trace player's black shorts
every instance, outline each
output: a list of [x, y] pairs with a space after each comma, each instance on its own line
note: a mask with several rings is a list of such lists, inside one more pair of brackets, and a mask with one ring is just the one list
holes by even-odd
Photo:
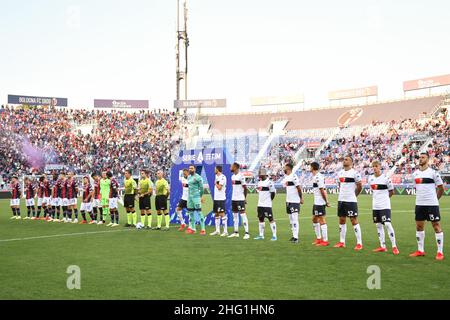
[[155, 198], [155, 206], [156, 210], [164, 211], [168, 209], [167, 202], [167, 196], [165, 195], [157, 195]]
[[232, 212], [236, 213], [239, 212], [244, 212], [246, 209], [245, 201], [232, 201]]
[[139, 199], [139, 209], [142, 210], [150, 210], [151, 208], [151, 206], [150, 195], [145, 195], [147, 196], [141, 197]]
[[441, 220], [439, 206], [422, 206], [416, 205], [415, 210], [415, 220], [418, 221], [425, 221], [438, 222]]
[[326, 205], [313, 205], [312, 214], [314, 216], [325, 216], [326, 214]]
[[180, 200], [177, 205], [178, 208], [185, 209], [187, 208], [187, 200], [180, 199]]
[[358, 215], [358, 206], [356, 202], [349, 202], [339, 201], [338, 204], [338, 216], [341, 217], [357, 217]]
[[380, 223], [384, 224], [386, 222], [391, 222], [391, 210], [389, 209], [385, 209], [381, 210], [373, 210], [373, 219], [374, 223]]
[[213, 212], [216, 213], [224, 213], [225, 211], [225, 200], [214, 200], [213, 208]]
[[273, 219], [273, 215], [272, 208], [268, 207], [258, 207], [257, 209], [258, 217], [261, 221], [262, 220], [265, 218], [269, 218], [267, 219], [271, 220]]
[[125, 194], [124, 197], [124, 207], [127, 208], [134, 208], [135, 206], [135, 195], [133, 194]]
[[286, 212], [287, 214], [298, 213], [300, 212], [300, 204], [298, 203], [286, 203]]

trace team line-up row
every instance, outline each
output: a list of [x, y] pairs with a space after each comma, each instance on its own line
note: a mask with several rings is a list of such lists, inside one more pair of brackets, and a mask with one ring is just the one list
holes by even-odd
[[[63, 174], [54, 177], [51, 183], [45, 175], [40, 177], [37, 188], [28, 177], [25, 181], [25, 192], [27, 211], [26, 219], [78, 223], [77, 197], [78, 191], [72, 172], [67, 177]], [[138, 184], [132, 177], [132, 173], [128, 170], [125, 175], [123, 203], [127, 213], [127, 227], [145, 228], [152, 229], [153, 221], [150, 198], [155, 189], [155, 202], [157, 223], [153, 230], [168, 230], [170, 222], [167, 203], [170, 192], [168, 182], [164, 179], [162, 170], [157, 173], [158, 178], [154, 185], [148, 177], [149, 173], [143, 170]], [[444, 191], [443, 182], [438, 172], [429, 167], [429, 155], [424, 153], [419, 156], [419, 167], [413, 175], [416, 191], [416, 205], [415, 210], [417, 251], [409, 255], [413, 257], [424, 256], [425, 221], [430, 221], [435, 231], [437, 247], [436, 260], [443, 260], [443, 233], [440, 224], [439, 200]], [[239, 237], [239, 216], [245, 232], [244, 239], [250, 239], [246, 205], [247, 190], [245, 178], [240, 172], [240, 165], [235, 163], [231, 166], [232, 176], [232, 205], [234, 232], [228, 235], [228, 217], [226, 213], [226, 197], [227, 179], [222, 170], [222, 166], [216, 166], [213, 210], [215, 217], [215, 230], [210, 236]], [[104, 225], [109, 214], [111, 220], [107, 226], [119, 227], [118, 194], [119, 185], [110, 172], [106, 171], [100, 175], [93, 174], [94, 183], [92, 188], [89, 176], [83, 177], [83, 195], [80, 210], [83, 225], [87, 223], [86, 213], [91, 217], [89, 224]], [[354, 249], [358, 251], [363, 249], [362, 232], [358, 219], [358, 205], [357, 198], [362, 189], [361, 175], [353, 168], [352, 156], [345, 156], [343, 162], [343, 168], [338, 175], [339, 192], [337, 211], [339, 219], [339, 231], [340, 241], [333, 247], [338, 248], [345, 248], [347, 228], [346, 222], [348, 217], [353, 227], [357, 243]], [[391, 218], [391, 207], [390, 198], [394, 195], [392, 181], [383, 173], [379, 161], [373, 161], [372, 166], [374, 174], [369, 178], [372, 194], [373, 221], [376, 224], [380, 245], [374, 252], [386, 252], [385, 228], [391, 242], [393, 255], [399, 254]], [[184, 231], [188, 234], [196, 234], [196, 225], [200, 223], [200, 235], [206, 235], [205, 218], [202, 212], [204, 188], [203, 179], [196, 171], [195, 165], [184, 169], [180, 182], [183, 188], [183, 193], [176, 210], [181, 226], [178, 231]], [[324, 177], [319, 171], [320, 165], [314, 161], [310, 166], [313, 178], [313, 186], [314, 202], [312, 210], [312, 220], [316, 239], [313, 244], [317, 246], [329, 246], [326, 216], [326, 208], [330, 206], [327, 196]], [[275, 188], [265, 169], [259, 169], [258, 196], [257, 212], [259, 221], [259, 233], [255, 240], [265, 240], [265, 221], [267, 218], [272, 234], [271, 241], [277, 241], [277, 227], [272, 210], [272, 202], [276, 195]], [[291, 164], [286, 164], [283, 184], [286, 189], [286, 212], [289, 217], [292, 234], [291, 243], [298, 243], [299, 226], [298, 221], [300, 207], [304, 202], [301, 186]], [[11, 206], [13, 214], [12, 219], [21, 219], [20, 210], [20, 189], [18, 179], [14, 177], [11, 186]], [[136, 197], [139, 202], [140, 217], [139, 222], [135, 207]], [[36, 192], [38, 200], [36, 212], [34, 201]], [[183, 209], [187, 210], [187, 218], [183, 216]], [[45, 216], [40, 218], [42, 208]], [[165, 228], [161, 226], [165, 218]]]

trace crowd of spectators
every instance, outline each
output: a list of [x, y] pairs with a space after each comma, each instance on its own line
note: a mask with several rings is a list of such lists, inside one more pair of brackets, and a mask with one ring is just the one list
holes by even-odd
[[[7, 107], [0, 110], [0, 174], [5, 182], [13, 175], [31, 174], [33, 171], [42, 172], [47, 164], [57, 164], [64, 165], [68, 170], [72, 170], [77, 174], [84, 174], [105, 169], [111, 170], [116, 176], [122, 176], [125, 169], [129, 168], [136, 171], [142, 168], [150, 169], [154, 175], [158, 169], [164, 170], [168, 176], [171, 165], [171, 156], [181, 148], [181, 139], [187, 123], [187, 117], [174, 112], [163, 110], [144, 111], [133, 113], [118, 111], [59, 110], [53, 109], [36, 108], [28, 109]], [[88, 132], [79, 129], [83, 126], [88, 127]]]

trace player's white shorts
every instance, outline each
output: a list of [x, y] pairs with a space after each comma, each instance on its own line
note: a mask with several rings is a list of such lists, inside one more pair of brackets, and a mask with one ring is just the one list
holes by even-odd
[[75, 198], [71, 198], [73, 199], [68, 199], [68, 206], [72, 206], [77, 205], [77, 199]]
[[109, 201], [109, 208], [112, 209], [118, 209], [118, 199], [116, 198], [110, 198]]
[[37, 201], [37, 206], [40, 206], [38, 207], [42, 206], [43, 202], [43, 198], [38, 198]]
[[91, 212], [92, 212], [92, 202], [86, 203], [82, 202], [80, 207], [80, 211]]
[[26, 199], [26, 205], [27, 207], [32, 206], [34, 206], [35, 205], [34, 198], [30, 199]]
[[45, 205], [46, 206], [51, 204], [51, 198], [49, 197], [44, 197], [43, 200], [42, 205]]
[[19, 206], [20, 204], [20, 199], [11, 199], [10, 202], [10, 206]]
[[102, 207], [101, 202], [101, 200], [99, 199], [94, 199], [92, 205], [92, 206], [96, 208], [100, 208]]
[[50, 205], [53, 206], [59, 206], [59, 198], [51, 198]]
[[59, 201], [60, 206], [68, 206], [69, 204], [69, 200], [66, 198], [60, 198], [60, 203]]

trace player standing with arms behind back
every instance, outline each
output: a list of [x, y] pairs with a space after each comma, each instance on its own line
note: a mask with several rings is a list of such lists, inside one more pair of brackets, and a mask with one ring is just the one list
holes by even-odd
[[320, 166], [318, 162], [313, 162], [310, 166], [310, 170], [313, 176], [313, 186], [314, 202], [312, 212], [313, 218], [312, 216], [313, 228], [317, 239], [313, 243], [313, 245], [320, 246], [329, 246], [328, 237], [328, 232], [326, 220], [325, 218], [326, 214], [326, 207], [330, 206], [329, 202], [328, 202], [324, 176], [319, 172]]
[[[215, 177], [214, 198], [213, 211], [215, 215], [215, 226], [216, 230], [210, 234], [212, 236], [219, 235], [223, 237], [229, 236], [228, 235], [227, 227], [228, 219], [225, 208], [226, 197], [226, 193], [227, 177], [221, 172], [223, 171], [222, 166], [216, 166], [215, 171]], [[221, 235], [220, 228], [221, 222], [222, 222], [224, 231]]]
[[182, 213], [183, 209], [187, 209], [187, 203], [189, 192], [188, 183], [187, 179], [189, 175], [189, 170], [187, 169], [183, 169], [182, 174], [180, 178], [180, 182], [182, 185], [183, 190], [181, 199], [180, 200], [177, 205], [176, 211], [178, 218], [180, 222], [180, 227], [177, 231], [184, 231], [186, 228], [186, 223]]
[[416, 236], [418, 244], [418, 250], [410, 255], [412, 257], [425, 256], [424, 248], [425, 230], [424, 232], [425, 221], [431, 221], [435, 234], [437, 245], [437, 251], [436, 260], [444, 260], [443, 249], [444, 235], [440, 225], [440, 220], [439, 200], [442, 196], [444, 192], [443, 182], [438, 172], [429, 167], [429, 155], [426, 153], [421, 153], [419, 157], [419, 169], [415, 171], [413, 175], [416, 191], [416, 205], [415, 209], [416, 231]]
[[239, 215], [241, 216], [243, 227], [244, 225], [245, 234], [243, 238], [244, 240], [248, 240], [250, 237], [249, 233], [248, 218], [246, 212], [246, 199], [248, 190], [247, 189], [246, 182], [244, 176], [240, 172], [240, 165], [236, 162], [231, 165], [231, 170], [233, 174], [231, 178], [232, 180], [232, 209], [234, 221], [234, 232], [228, 238], [239, 237]]
[[380, 161], [372, 161], [372, 166], [374, 173], [369, 179], [369, 184], [372, 190], [372, 195], [373, 199], [372, 203], [373, 211], [373, 220], [376, 225], [380, 242], [380, 247], [372, 251], [375, 252], [386, 252], [385, 234], [383, 224], [386, 228], [390, 238], [394, 255], [398, 255], [399, 251], [396, 244], [395, 233], [391, 223], [391, 204], [390, 199], [394, 193], [394, 189], [391, 181], [382, 173]]
[[265, 222], [266, 217], [269, 221], [272, 232], [272, 237], [271, 241], [277, 241], [277, 234], [276, 223], [273, 218], [272, 203], [273, 199], [275, 198], [276, 192], [275, 188], [272, 182], [268, 176], [266, 169], [260, 167], [259, 174], [259, 180], [257, 189], [259, 195], [257, 211], [258, 215], [259, 223], [259, 236], [254, 239], [257, 240], [264, 240]]
[[338, 248], [345, 248], [346, 228], [346, 223], [347, 217], [349, 217], [353, 226], [357, 241], [357, 244], [354, 249], [358, 251], [363, 249], [362, 240], [361, 228], [358, 222], [358, 212], [357, 197], [360, 193], [362, 189], [361, 175], [353, 169], [353, 161], [352, 156], [348, 155], [344, 157], [343, 164], [344, 169], [341, 170], [338, 175], [338, 182], [340, 187], [338, 199], [338, 213], [340, 229], [340, 241], [333, 247]]
[[197, 175], [195, 166], [191, 165], [189, 168], [189, 172], [188, 183], [189, 189], [188, 202], [187, 206], [189, 214], [189, 222], [190, 226], [186, 231], [187, 234], [196, 234], [196, 223], [198, 219], [201, 226], [201, 230], [200, 235], [206, 235], [205, 224], [205, 218], [201, 212], [202, 208], [204, 190], [203, 179], [198, 173]]
[[162, 219], [164, 214], [165, 220], [165, 226], [164, 231], [168, 231], [170, 228], [170, 218], [168, 210], [168, 205], [167, 205], [169, 194], [170, 194], [169, 185], [166, 179], [164, 179], [164, 173], [161, 169], [157, 173], [157, 179], [155, 183], [156, 194], [155, 199], [155, 205], [157, 213], [157, 225], [156, 230], [162, 230]]
[[132, 227], [136, 226], [137, 222], [137, 214], [135, 210], [135, 201], [137, 193], [137, 182], [133, 179], [131, 169], [125, 170], [124, 191], [124, 206], [126, 210], [127, 214], [127, 222], [126, 227]]
[[289, 217], [292, 234], [292, 239], [291, 237], [290, 242], [297, 244], [299, 241], [299, 221], [300, 205], [304, 203], [301, 186], [297, 175], [293, 171], [293, 167], [291, 163], [287, 163], [284, 169], [285, 177], [283, 181], [286, 189], [286, 212]]
[[10, 187], [11, 189], [11, 197], [10, 204], [13, 215], [10, 219], [21, 219], [20, 208], [20, 197], [21, 199], [20, 185], [18, 179], [18, 177], [14, 176], [13, 175], [12, 180]]
[[106, 217], [108, 216], [109, 212], [109, 205], [110, 187], [111, 183], [110, 179], [108, 179], [106, 170], [102, 172], [102, 177], [100, 180], [100, 192], [101, 196], [102, 214], [98, 223], [98, 225], [101, 225], [106, 223]]

